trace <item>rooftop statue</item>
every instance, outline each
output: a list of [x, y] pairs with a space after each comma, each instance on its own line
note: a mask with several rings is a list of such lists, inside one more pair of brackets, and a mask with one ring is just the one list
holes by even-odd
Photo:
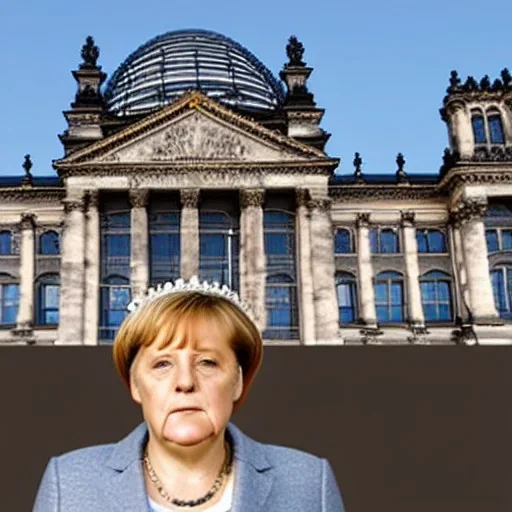
[[286, 48], [287, 55], [289, 59], [289, 66], [306, 66], [302, 59], [304, 52], [304, 47], [302, 43], [298, 40], [296, 36], [291, 36], [288, 44]]
[[98, 47], [94, 44], [94, 40], [92, 36], [88, 36], [85, 43], [82, 48], [81, 52], [81, 56], [83, 60], [83, 64], [80, 64], [80, 69], [98, 69], [97, 65], [97, 61], [99, 57], [99, 51]]

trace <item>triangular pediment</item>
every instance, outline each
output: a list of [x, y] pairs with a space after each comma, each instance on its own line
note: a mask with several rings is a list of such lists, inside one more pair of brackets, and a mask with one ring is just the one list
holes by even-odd
[[173, 163], [197, 161], [208, 162], [238, 162], [242, 163], [307, 161], [330, 160], [323, 152], [268, 129], [248, 119], [238, 115], [199, 93], [193, 93], [156, 113], [127, 127], [119, 132], [74, 153], [56, 163], [58, 166], [63, 165], [92, 163], [105, 164], [111, 163], [128, 164]]

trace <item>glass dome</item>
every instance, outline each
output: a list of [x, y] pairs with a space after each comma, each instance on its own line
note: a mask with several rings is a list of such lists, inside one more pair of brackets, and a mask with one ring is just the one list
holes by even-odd
[[171, 102], [189, 90], [199, 90], [209, 97], [227, 106], [249, 110], [271, 111], [280, 107], [284, 100], [284, 90], [282, 85], [273, 75], [254, 55], [241, 45], [230, 39], [214, 32], [202, 30], [186, 30], [166, 33], [147, 42], [130, 55], [116, 70], [107, 84], [104, 94], [108, 110], [116, 115], [128, 115], [143, 114]]

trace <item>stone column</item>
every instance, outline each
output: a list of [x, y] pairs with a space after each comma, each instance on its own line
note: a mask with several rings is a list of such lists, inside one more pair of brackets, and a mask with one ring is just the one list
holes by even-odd
[[148, 223], [148, 217], [146, 207], [149, 194], [147, 189], [131, 189], [129, 194], [131, 205], [131, 254], [130, 252], [131, 283], [132, 297], [145, 293], [149, 285], [149, 246]]
[[199, 215], [198, 206], [200, 191], [199, 189], [183, 189], [180, 191], [181, 205], [182, 203], [180, 232], [181, 234], [181, 264], [180, 262], [181, 277], [186, 280], [190, 279], [193, 276], [199, 274], [199, 253], [200, 249], [199, 242]]
[[311, 251], [310, 216], [308, 208], [309, 194], [308, 189], [296, 189], [296, 235], [298, 251], [298, 259], [300, 304], [300, 331], [303, 344], [310, 345], [315, 343], [315, 335], [316, 331], [315, 322], [315, 314], [313, 290], [313, 281]]
[[487, 208], [487, 199], [481, 197], [463, 200], [456, 209], [455, 215], [460, 231], [464, 256], [472, 320], [476, 324], [490, 324], [499, 322], [499, 317], [494, 302], [493, 292], [489, 269], [487, 247], [485, 233], [484, 219]]
[[36, 217], [33, 213], [22, 213], [20, 225], [21, 237], [20, 272], [20, 289], [19, 304], [16, 322], [16, 328], [17, 334], [28, 335], [33, 327], [34, 319], [34, 291], [35, 269], [35, 236], [34, 232]]
[[241, 217], [240, 222], [240, 298], [252, 307], [254, 319], [260, 331], [264, 331], [266, 324], [266, 261], [264, 243], [263, 212], [264, 189], [241, 189], [240, 194]]
[[456, 102], [449, 105], [449, 110], [454, 127], [458, 146], [458, 150], [462, 159], [469, 159], [473, 156], [474, 144], [474, 139], [471, 120], [465, 104], [461, 102]]
[[337, 300], [335, 281], [335, 267], [332, 223], [330, 213], [332, 200], [326, 197], [312, 198], [308, 203], [311, 214], [311, 250], [315, 315], [316, 343], [342, 343], [339, 332], [339, 326]]
[[408, 314], [410, 324], [415, 327], [420, 327], [424, 326], [425, 322], [422, 304], [419, 275], [418, 249], [417, 244], [415, 222], [415, 214], [412, 212], [402, 212], [401, 224], [402, 224], [406, 273], [407, 282]]
[[375, 301], [375, 296], [373, 278], [373, 270], [371, 256], [371, 251], [369, 233], [370, 217], [370, 213], [361, 213], [356, 216], [357, 236], [357, 254], [360, 315], [363, 324], [371, 328], [377, 328], [377, 319]]
[[84, 344], [89, 345], [96, 345], [98, 341], [99, 315], [99, 297], [100, 275], [100, 222], [98, 209], [99, 195], [99, 190], [91, 190], [88, 195], [86, 220], [85, 280], [85, 298], [84, 321]]
[[60, 319], [56, 344], [83, 344], [84, 324], [85, 250], [85, 226], [84, 203], [83, 196], [76, 198], [69, 198], [63, 201], [65, 216], [64, 229], [62, 238], [61, 267], [60, 312]]

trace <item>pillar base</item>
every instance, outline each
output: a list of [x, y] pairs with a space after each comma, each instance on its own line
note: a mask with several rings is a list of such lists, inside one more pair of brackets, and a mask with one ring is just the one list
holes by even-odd
[[35, 344], [35, 339], [32, 326], [30, 325], [22, 325], [15, 328], [11, 330], [12, 335], [16, 338], [17, 341], [21, 341], [30, 344]]

